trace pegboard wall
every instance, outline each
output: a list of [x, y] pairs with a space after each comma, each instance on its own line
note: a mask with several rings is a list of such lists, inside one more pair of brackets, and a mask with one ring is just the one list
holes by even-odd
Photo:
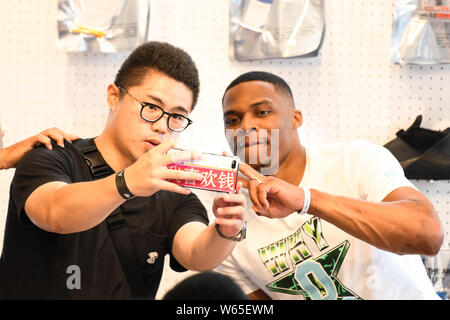
[[[223, 133], [220, 104], [224, 88], [240, 73], [252, 70], [264, 70], [278, 74], [291, 85], [297, 107], [302, 110], [305, 124], [300, 131], [304, 143], [313, 144], [356, 139], [364, 139], [381, 145], [392, 139], [399, 129], [406, 129], [419, 113], [423, 115], [423, 127], [442, 130], [450, 126], [450, 65], [416, 66], [399, 66], [391, 63], [390, 56], [393, 5], [392, 0], [326, 1], [326, 36], [319, 56], [314, 58], [256, 61], [242, 63], [230, 61], [228, 55], [229, 0], [151, 0], [150, 40], [167, 41], [184, 49], [192, 55], [200, 71], [201, 91], [198, 104], [192, 115], [195, 124], [180, 137], [182, 143], [201, 147], [201, 151], [220, 152], [228, 149]], [[6, 146], [53, 126], [83, 137], [96, 136], [102, 131], [107, 116], [106, 89], [127, 54], [66, 53], [57, 49], [56, 0], [0, 0], [0, 107], [1, 125], [5, 133], [3, 142]], [[412, 181], [434, 203], [446, 231], [442, 250], [450, 250], [450, 181]], [[2, 244], [9, 192], [9, 186], [14, 170], [2, 170], [0, 174], [0, 239]], [[188, 273], [177, 274], [166, 269], [158, 297]]]

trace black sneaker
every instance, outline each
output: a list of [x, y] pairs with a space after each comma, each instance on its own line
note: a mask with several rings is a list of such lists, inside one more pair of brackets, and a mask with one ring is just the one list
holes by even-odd
[[400, 163], [404, 170], [405, 176], [409, 179], [427, 179], [439, 180], [450, 179], [450, 127], [443, 131], [436, 131], [428, 129], [420, 128], [422, 117], [420, 114], [406, 131], [402, 129], [396, 133], [398, 137], [384, 145], [397, 159]]

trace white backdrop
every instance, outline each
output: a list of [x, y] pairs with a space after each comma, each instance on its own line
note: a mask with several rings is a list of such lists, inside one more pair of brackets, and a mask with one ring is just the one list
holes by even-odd
[[[391, 37], [393, 4], [390, 0], [326, 1], [326, 37], [319, 56], [315, 58], [257, 61], [241, 63], [230, 61], [228, 55], [229, 0], [152, 0], [149, 39], [169, 42], [184, 49], [192, 55], [199, 68], [201, 80], [201, 91], [198, 104], [192, 115], [195, 124], [180, 139], [185, 143], [195, 143], [201, 151], [219, 152], [228, 149], [224, 138], [220, 103], [224, 88], [240, 73], [252, 70], [263, 70], [273, 72], [286, 79], [292, 87], [297, 107], [303, 111], [305, 124], [301, 130], [302, 137], [308, 144], [355, 139], [365, 139], [381, 145], [394, 138], [397, 131], [408, 127], [419, 113], [423, 115], [423, 127], [442, 130], [450, 126], [450, 65], [418, 66], [401, 66], [391, 64], [389, 56]], [[53, 126], [86, 138], [100, 133], [106, 120], [107, 108], [105, 101], [106, 86], [113, 81], [116, 72], [127, 54], [66, 53], [56, 49], [56, 0], [0, 0], [0, 106], [1, 126], [5, 132], [4, 145], [8, 145]], [[450, 181], [412, 181], [416, 186], [432, 200], [437, 209], [446, 230], [443, 250], [450, 250]], [[14, 170], [2, 170], [0, 174], [0, 241], [2, 241], [9, 193], [9, 186]], [[188, 273], [177, 274], [166, 269], [158, 297]]]

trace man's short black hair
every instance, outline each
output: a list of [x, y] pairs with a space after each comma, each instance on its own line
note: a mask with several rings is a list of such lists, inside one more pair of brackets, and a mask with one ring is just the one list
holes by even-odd
[[222, 101], [227, 91], [239, 84], [244, 82], [255, 81], [262, 81], [267, 82], [273, 84], [275, 88], [282, 91], [286, 93], [291, 100], [294, 101], [292, 92], [289, 85], [285, 80], [278, 76], [274, 74], [268, 72], [262, 71], [253, 71], [242, 74], [232, 81], [225, 90], [224, 95]]
[[129, 55], [120, 68], [116, 76], [114, 84], [127, 90], [129, 87], [139, 85], [145, 76], [150, 71], [158, 71], [177, 81], [181, 82], [187, 86], [193, 93], [193, 97], [192, 110], [196, 104], [198, 99], [200, 83], [199, 79], [198, 70], [190, 55], [183, 50], [165, 42], [150, 41], [139, 46]]
[[214, 271], [206, 271], [189, 276], [177, 284], [165, 294], [162, 300], [250, 300], [244, 292], [242, 288], [230, 277]]

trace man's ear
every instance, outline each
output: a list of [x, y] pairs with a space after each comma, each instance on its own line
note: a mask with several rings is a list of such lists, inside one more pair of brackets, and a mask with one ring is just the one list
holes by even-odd
[[115, 111], [118, 105], [119, 105], [120, 95], [120, 90], [116, 85], [112, 84], [110, 84], [107, 88], [107, 100], [110, 111]]
[[293, 127], [294, 129], [298, 129], [303, 123], [303, 118], [301, 110], [295, 109], [293, 111], [292, 117], [292, 121]]

